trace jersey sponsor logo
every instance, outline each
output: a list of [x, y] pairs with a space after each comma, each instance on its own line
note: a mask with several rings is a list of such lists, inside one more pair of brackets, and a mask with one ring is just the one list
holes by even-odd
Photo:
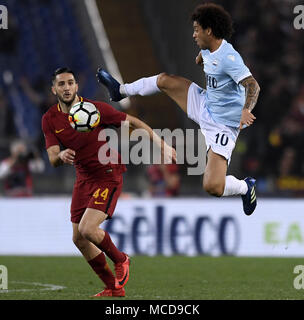
[[62, 129], [58, 130], [55, 130], [56, 135], [57, 134], [65, 130], [66, 129]]

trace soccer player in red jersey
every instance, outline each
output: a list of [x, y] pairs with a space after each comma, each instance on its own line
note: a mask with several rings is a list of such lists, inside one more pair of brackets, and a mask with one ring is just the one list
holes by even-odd
[[[42, 127], [45, 137], [47, 151], [50, 163], [55, 167], [65, 164], [74, 165], [76, 169], [76, 181], [74, 186], [71, 207], [71, 219], [73, 227], [73, 241], [93, 270], [106, 285], [105, 289], [95, 296], [126, 296], [124, 287], [129, 278], [129, 257], [118, 249], [112, 241], [110, 235], [104, 230], [99, 227], [102, 222], [112, 217], [117, 201], [122, 189], [123, 180], [122, 175], [126, 170], [125, 165], [121, 163], [118, 153], [118, 163], [102, 164], [98, 158], [98, 150], [107, 142], [98, 140], [99, 133], [111, 124], [119, 128], [124, 121], [128, 121], [131, 127], [145, 129], [149, 135], [151, 140], [155, 141], [161, 147], [161, 151], [164, 158], [176, 161], [176, 154], [174, 149], [170, 147], [154, 133], [150, 127], [137, 118], [116, 110], [111, 106], [103, 102], [92, 101], [81, 97], [77, 94], [78, 90], [78, 85], [73, 72], [67, 68], [60, 68], [54, 72], [52, 82], [52, 92], [58, 98], [58, 103], [50, 108], [42, 117]], [[98, 127], [92, 131], [84, 133], [78, 132], [72, 128], [68, 120], [68, 114], [71, 106], [80, 101], [88, 101], [94, 104], [100, 112], [101, 119]], [[114, 276], [106, 260], [105, 255], [114, 262], [116, 276]]]

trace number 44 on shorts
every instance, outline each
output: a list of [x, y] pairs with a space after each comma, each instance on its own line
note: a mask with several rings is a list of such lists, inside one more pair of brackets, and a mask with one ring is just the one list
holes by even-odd
[[99, 188], [94, 192], [93, 196], [96, 200], [99, 196], [100, 197], [105, 201], [106, 200], [108, 196], [109, 190], [108, 188], [104, 189], [101, 193], [100, 190], [101, 192], [101, 188]]

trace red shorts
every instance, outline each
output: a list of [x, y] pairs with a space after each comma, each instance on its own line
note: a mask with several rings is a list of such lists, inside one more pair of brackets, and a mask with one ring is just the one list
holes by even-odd
[[73, 191], [71, 207], [71, 221], [74, 223], [79, 223], [87, 207], [99, 210], [103, 212], [108, 215], [108, 218], [111, 218], [122, 190], [123, 181], [122, 174], [114, 181], [110, 180], [108, 181], [82, 180], [75, 183]]

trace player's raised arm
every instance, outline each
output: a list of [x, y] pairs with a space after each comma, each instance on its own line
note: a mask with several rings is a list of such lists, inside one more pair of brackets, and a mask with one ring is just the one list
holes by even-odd
[[53, 145], [47, 149], [49, 160], [52, 166], [57, 167], [64, 164], [68, 164], [73, 165], [75, 156], [75, 151], [71, 149], [67, 149], [60, 151], [60, 149], [59, 145]]
[[150, 127], [145, 123], [139, 119], [130, 115], [127, 115], [126, 120], [127, 121], [129, 122], [131, 127], [137, 129], [144, 129], [147, 133], [151, 140], [152, 141], [156, 143], [161, 149], [162, 154], [165, 163], [169, 163], [176, 162], [176, 150], [170, 146], [153, 131], [151, 127]]
[[246, 91], [246, 95], [244, 107], [242, 111], [242, 114], [240, 124], [240, 129], [242, 129], [244, 125], [249, 126], [251, 125], [256, 118], [251, 112], [254, 108], [257, 102], [258, 97], [259, 95], [260, 89], [259, 85], [252, 75], [244, 79], [239, 83], [244, 86]]

